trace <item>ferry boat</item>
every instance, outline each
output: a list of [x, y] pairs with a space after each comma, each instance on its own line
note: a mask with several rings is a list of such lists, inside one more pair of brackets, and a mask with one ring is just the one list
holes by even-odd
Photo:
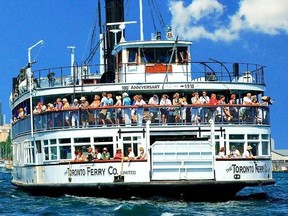
[[[100, 64], [74, 64], [73, 46], [71, 49], [71, 65], [33, 71], [30, 52], [33, 48], [42, 44], [42, 39], [28, 49], [28, 65], [20, 71], [18, 77], [13, 78], [13, 91], [11, 96], [12, 114], [15, 118], [12, 125], [13, 163], [13, 176], [12, 183], [19, 188], [32, 194], [57, 196], [65, 194], [122, 198], [163, 196], [192, 200], [223, 200], [233, 198], [239, 191], [248, 186], [260, 186], [274, 184], [271, 166], [271, 139], [269, 113], [269, 97], [265, 96], [264, 66], [250, 63], [224, 62], [213, 60], [197, 62], [192, 61], [191, 42], [174, 36], [171, 27], [167, 26], [163, 38], [159, 32], [149, 40], [126, 41], [124, 26], [135, 22], [123, 20], [123, 0], [106, 0], [106, 14], [115, 14], [115, 17], [106, 17], [107, 28], [100, 41], [105, 42], [102, 48], [106, 54]], [[97, 107], [91, 106], [95, 95], [102, 96], [104, 92], [112, 96], [113, 104]], [[191, 104], [191, 98], [203, 92], [216, 96], [216, 102], [198, 103]], [[88, 160], [92, 147], [92, 152], [106, 150], [110, 152], [110, 158]], [[83, 106], [56, 109], [55, 101], [73, 104], [81, 100]], [[251, 95], [263, 102], [244, 104], [246, 95]], [[86, 159], [75, 159], [74, 151], [83, 153]], [[252, 148], [253, 156], [243, 157], [242, 152]], [[234, 156], [229, 152], [235, 147], [242, 155]], [[116, 157], [116, 149], [122, 149], [122, 157]], [[157, 104], [147, 104], [154, 95]], [[233, 104], [228, 104], [231, 94], [235, 96]], [[128, 158], [128, 149], [137, 156]], [[140, 149], [147, 156], [139, 159]], [[164, 104], [163, 100], [169, 97], [171, 102]], [[138, 102], [133, 105], [133, 98], [139, 98]], [[115, 97], [122, 102], [116, 105]], [[85, 107], [85, 101], [91, 105]], [[220, 148], [223, 153], [218, 155]], [[220, 94], [222, 99], [218, 102]]]

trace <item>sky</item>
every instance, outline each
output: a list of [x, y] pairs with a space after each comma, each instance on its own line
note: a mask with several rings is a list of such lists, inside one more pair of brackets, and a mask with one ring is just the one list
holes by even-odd
[[[286, 96], [288, 77], [286, 70], [286, 64], [288, 64], [288, 0], [241, 0], [237, 1], [225, 0], [158, 0], [153, 4], [151, 0], [142, 0], [144, 17], [144, 39], [149, 39], [151, 34], [161, 29], [161, 22], [172, 26], [173, 34], [179, 36], [179, 38], [192, 41], [192, 59], [196, 61], [204, 61], [210, 58], [221, 61], [257, 63], [265, 66], [266, 95], [271, 96], [274, 102], [271, 108], [271, 130], [276, 149], [288, 149], [287, 126], [286, 121], [288, 117]], [[28, 63], [28, 53], [27, 49], [39, 41], [44, 39], [44, 45], [35, 47], [31, 52], [31, 59], [37, 62], [33, 66], [33, 70], [45, 68], [70, 65], [70, 52], [67, 46], [75, 46], [75, 60], [80, 63], [88, 56], [92, 29], [95, 24], [98, 0], [14, 0], [10, 1], [0, 0], [0, 38], [0, 64], [1, 84], [0, 99], [3, 105], [3, 112], [6, 116], [6, 123], [10, 122], [9, 98], [12, 86], [12, 78], [18, 75], [20, 69]], [[139, 9], [137, 0], [125, 0], [125, 21], [139, 21]], [[126, 40], [140, 38], [137, 24], [126, 25]], [[154, 8], [151, 13], [150, 8]], [[154, 23], [151, 18], [155, 18]]]

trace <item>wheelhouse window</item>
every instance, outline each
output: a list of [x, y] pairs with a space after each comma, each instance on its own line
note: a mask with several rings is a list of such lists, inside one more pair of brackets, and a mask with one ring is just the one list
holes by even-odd
[[[173, 51], [172, 46], [170, 47], [149, 48], [151, 47], [144, 48], [140, 48], [138, 51], [138, 48], [129, 48], [127, 49], [128, 55], [128, 62], [131, 63], [145, 63], [143, 64], [150, 63], [159, 63], [166, 64], [170, 62], [171, 59], [171, 63], [175, 63], [188, 62], [190, 59], [189, 53], [187, 47], [177, 47], [177, 49], [174, 53], [172, 60], [171, 57]], [[118, 56], [121, 57], [121, 55]]]

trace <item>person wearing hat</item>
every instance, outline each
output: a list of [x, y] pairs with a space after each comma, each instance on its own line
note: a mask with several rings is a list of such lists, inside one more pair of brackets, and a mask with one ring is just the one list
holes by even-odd
[[[169, 114], [169, 105], [172, 105], [171, 100], [170, 100], [168, 95], [167, 94], [163, 94], [161, 99], [160, 101], [160, 105], [163, 105], [160, 109], [161, 113], [161, 118], [163, 127], [165, 125], [167, 125], [167, 118]], [[168, 105], [168, 107], [164, 106], [164, 105]]]
[[232, 146], [231, 150], [230, 151], [229, 158], [237, 158], [241, 157], [241, 155], [238, 149], [237, 150], [235, 146]]
[[89, 123], [88, 118], [88, 113], [89, 103], [83, 95], [80, 99], [80, 103], [79, 108], [81, 108], [81, 117], [82, 127], [87, 127]]
[[94, 121], [95, 125], [99, 124], [98, 123], [98, 119], [97, 121], [99, 113], [99, 109], [96, 108], [99, 108], [101, 104], [101, 100], [99, 99], [101, 99], [99, 95], [95, 94], [94, 96], [94, 100], [90, 105], [89, 107], [93, 109]]
[[150, 107], [149, 110], [151, 118], [151, 123], [154, 123], [155, 121], [155, 119], [158, 115], [158, 111], [156, 106], [159, 105], [159, 99], [157, 95], [155, 94], [149, 99], [148, 104], [149, 105], [151, 105], [151, 109]]
[[[127, 126], [131, 126], [131, 108], [125, 108], [124, 111], [124, 115], [125, 125]], [[125, 91], [122, 95], [123, 99], [123, 104], [121, 105], [126, 106], [131, 106], [131, 100], [126, 92]]]
[[101, 160], [110, 160], [110, 153], [108, 151], [106, 147], [104, 147], [101, 155]]
[[71, 126], [70, 121], [70, 111], [66, 111], [64, 110], [68, 110], [70, 109], [70, 105], [67, 99], [65, 98], [63, 98], [62, 101], [63, 104], [62, 109], [64, 111], [65, 125], [67, 126]]
[[254, 148], [252, 146], [248, 145], [246, 148], [245, 152], [244, 150], [242, 157], [243, 155], [243, 158], [254, 158], [252, 151], [250, 151]]
[[78, 100], [76, 97], [73, 101], [73, 102], [70, 107], [71, 107], [71, 109], [75, 110], [71, 112], [71, 123], [72, 127], [79, 127], [79, 113], [78, 115], [79, 110], [78, 112], [79, 106]]
[[116, 150], [116, 152], [114, 156], [114, 159], [122, 159], [123, 156], [122, 149], [118, 147]]

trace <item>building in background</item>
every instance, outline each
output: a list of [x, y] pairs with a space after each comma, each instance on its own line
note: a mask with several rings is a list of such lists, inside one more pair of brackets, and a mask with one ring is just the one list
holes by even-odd
[[284, 150], [284, 149], [282, 150], [272, 150], [271, 154], [272, 156], [272, 163], [273, 171], [288, 171], [288, 150]]
[[2, 126], [0, 126], [0, 142], [6, 141], [8, 137], [11, 130], [11, 125], [7, 124], [6, 124]]
[[0, 101], [0, 126], [3, 126], [5, 123], [5, 117], [2, 112], [2, 101]]

